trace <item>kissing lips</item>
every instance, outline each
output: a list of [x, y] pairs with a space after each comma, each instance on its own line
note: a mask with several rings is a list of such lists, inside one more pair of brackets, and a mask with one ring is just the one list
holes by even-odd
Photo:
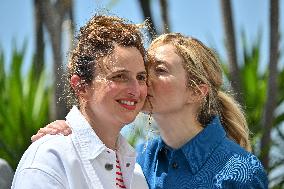
[[135, 110], [136, 108], [137, 100], [131, 99], [121, 99], [116, 101], [123, 107], [129, 110]]

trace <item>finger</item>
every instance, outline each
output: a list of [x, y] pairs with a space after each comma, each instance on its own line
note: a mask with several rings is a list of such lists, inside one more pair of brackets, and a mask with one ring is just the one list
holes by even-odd
[[34, 142], [43, 136], [45, 135], [42, 133], [37, 133], [37, 134], [32, 136], [31, 139], [32, 142]]
[[58, 132], [60, 131], [56, 128], [52, 128], [54, 127], [50, 128], [52, 127], [46, 127], [42, 128], [39, 128], [41, 129], [37, 132], [40, 133], [41, 133], [45, 135], [48, 134], [52, 134], [52, 135], [60, 133]]
[[61, 127], [60, 120], [55, 120], [57, 121], [54, 121], [45, 126], [45, 128], [56, 129], [62, 128]]
[[[54, 129], [54, 133], [55, 131], [57, 135], [59, 133], [64, 134], [64, 130], [70, 129], [69, 128], [65, 121], [63, 120], [57, 120], [53, 122], [52, 122], [46, 126], [46, 127], [50, 129]], [[50, 132], [52, 131], [47, 131]]]
[[56, 124], [57, 124], [58, 127], [56, 127], [59, 131], [60, 133], [66, 136], [71, 134], [72, 132], [71, 128], [69, 126], [66, 121], [62, 120], [57, 120]]
[[72, 132], [72, 131], [69, 127], [63, 131], [63, 134], [66, 136], [70, 135]]
[[60, 124], [60, 129], [63, 130], [69, 130], [70, 129], [71, 130], [67, 123], [65, 122], [67, 121], [62, 120], [58, 120], [57, 124], [58, 123], [59, 126]]

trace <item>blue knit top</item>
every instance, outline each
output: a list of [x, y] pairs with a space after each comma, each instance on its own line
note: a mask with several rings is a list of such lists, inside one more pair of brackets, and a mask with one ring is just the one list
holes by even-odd
[[264, 189], [268, 188], [268, 180], [264, 169], [257, 157], [246, 151], [240, 146], [226, 136], [226, 133], [222, 126], [218, 117], [215, 117], [200, 133], [180, 148], [175, 150], [166, 145], [161, 139], [160, 137], [149, 141], [144, 151], [144, 145], [140, 145], [138, 148], [138, 156], [137, 161], [141, 166], [149, 186], [149, 188], [154, 189], [162, 188], [167, 189], [218, 189], [222, 188], [229, 189]]

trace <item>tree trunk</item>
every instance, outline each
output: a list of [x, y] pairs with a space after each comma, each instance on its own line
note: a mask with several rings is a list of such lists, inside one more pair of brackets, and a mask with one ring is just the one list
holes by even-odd
[[44, 42], [43, 23], [43, 16], [41, 10], [42, 9], [41, 7], [40, 0], [34, 0], [34, 9], [35, 27], [35, 36], [36, 34], [35, 43], [35, 49], [34, 64], [34, 68], [35, 74], [38, 78], [39, 77], [41, 72], [42, 72], [44, 64]]
[[170, 31], [170, 26], [168, 12], [169, 14], [168, 8], [168, 4], [167, 0], [160, 0], [161, 13], [162, 17], [163, 27], [163, 33], [169, 33]]
[[144, 19], [145, 21], [147, 18], [149, 25], [149, 30], [150, 38], [153, 38], [157, 33], [157, 31], [154, 24], [152, 17], [150, 4], [150, 0], [138, 0], [143, 13]]
[[56, 119], [62, 119], [66, 116], [67, 110], [67, 105], [66, 101], [64, 97], [64, 82], [63, 82], [65, 78], [63, 78], [64, 72], [62, 61], [62, 51], [61, 44], [62, 40], [61, 33], [62, 35], [61, 26], [59, 29], [59, 26], [57, 32], [55, 32], [49, 33], [53, 36], [52, 38], [52, 42], [53, 58], [54, 62], [53, 71], [55, 78], [55, 93], [53, 93], [53, 100], [52, 105], [55, 111], [51, 112], [52, 116]]
[[269, 153], [271, 142], [271, 130], [273, 126], [274, 114], [275, 109], [277, 104], [277, 79], [278, 75], [277, 66], [279, 55], [279, 0], [270, 0], [270, 48], [269, 71], [268, 85], [267, 94], [267, 98], [263, 113], [262, 119], [263, 131], [263, 135], [261, 139], [261, 160], [265, 169], [268, 170], [269, 166]]
[[45, 26], [46, 26], [51, 42], [53, 56], [54, 66], [53, 64], [54, 78], [55, 83], [54, 88], [54, 92], [52, 100], [51, 109], [51, 119], [62, 119], [66, 116], [67, 110], [67, 105], [66, 101], [64, 97], [64, 84], [63, 75], [64, 71], [63, 67], [62, 48], [61, 44], [63, 43], [62, 38], [62, 28], [63, 22], [67, 14], [70, 19], [70, 13], [72, 9], [72, 0], [58, 0], [53, 3], [49, 0], [42, 1], [38, 0], [41, 4], [41, 9]]
[[221, 8], [223, 16], [223, 24], [225, 32], [226, 40], [227, 53], [228, 53], [229, 68], [231, 84], [233, 89], [236, 94], [235, 96], [237, 100], [241, 103], [242, 102], [241, 93], [241, 82], [240, 73], [237, 60], [237, 52], [235, 39], [235, 35], [234, 28], [232, 11], [231, 6], [231, 1], [229, 0], [221, 0]]
[[69, 39], [70, 49], [73, 49], [73, 41], [75, 34], [74, 18], [73, 4], [73, 0], [69, 0], [70, 3], [69, 8], [67, 11], [68, 11], [67, 13], [69, 16], [69, 20], [70, 28], [69, 32], [70, 30]]

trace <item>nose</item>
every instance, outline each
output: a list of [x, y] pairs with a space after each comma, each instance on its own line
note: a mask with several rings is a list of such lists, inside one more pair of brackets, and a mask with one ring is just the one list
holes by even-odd
[[152, 83], [151, 82], [152, 80], [149, 74], [146, 82], [148, 88], [149, 87], [150, 87]]
[[137, 79], [134, 79], [130, 81], [128, 87], [128, 94], [129, 94], [134, 97], [139, 97], [141, 93], [141, 89], [142, 87], [139, 83]]

